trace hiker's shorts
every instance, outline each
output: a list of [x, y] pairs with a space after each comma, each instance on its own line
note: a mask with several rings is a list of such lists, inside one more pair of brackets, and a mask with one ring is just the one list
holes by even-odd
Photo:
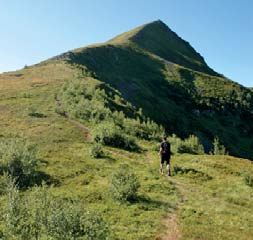
[[171, 164], [170, 163], [170, 155], [161, 155], [161, 164], [165, 164], [164, 163], [167, 165]]

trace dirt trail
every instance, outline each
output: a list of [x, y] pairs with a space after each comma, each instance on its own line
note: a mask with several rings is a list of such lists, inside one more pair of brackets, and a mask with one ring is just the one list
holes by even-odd
[[177, 213], [172, 213], [174, 214], [169, 214], [163, 222], [164, 226], [166, 226], [167, 229], [165, 234], [159, 239], [164, 240], [179, 240], [181, 236], [179, 228], [179, 225], [177, 217]]
[[[177, 240], [181, 239], [181, 234], [179, 226], [178, 213], [185, 201], [187, 201], [188, 192], [187, 188], [184, 184], [172, 177], [168, 177], [168, 181], [174, 184], [179, 191], [180, 193], [180, 200], [177, 205], [176, 207], [176, 211], [172, 213], [168, 213], [166, 217], [164, 218], [162, 222], [164, 226], [166, 229], [165, 233], [162, 235], [160, 235], [155, 239], [160, 240]], [[145, 154], [148, 162], [152, 164], [153, 160], [152, 158], [147, 152]]]
[[179, 209], [180, 210], [183, 205], [185, 201], [187, 201], [188, 190], [187, 189], [181, 182], [177, 180], [172, 177], [171, 176], [168, 180], [173, 183], [175, 184], [175, 185], [179, 191], [181, 196], [180, 195], [181, 198], [176, 207], [177, 210], [173, 213], [169, 213], [167, 217], [163, 220], [163, 223], [166, 228], [167, 229], [165, 233], [160, 239], [163, 240], [177, 240], [181, 239], [181, 234], [179, 226], [178, 213]]
[[[91, 137], [90, 130], [88, 127], [76, 120], [70, 117], [68, 113], [64, 110], [63, 112], [63, 116], [70, 122], [73, 123], [73, 124], [84, 132], [85, 139], [88, 141], [91, 141]], [[57, 102], [58, 106], [62, 109], [63, 109], [62, 103], [58, 96], [56, 94], [55, 99]]]

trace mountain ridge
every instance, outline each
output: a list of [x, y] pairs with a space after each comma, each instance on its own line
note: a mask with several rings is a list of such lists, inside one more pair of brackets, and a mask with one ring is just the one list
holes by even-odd
[[[136, 44], [144, 49], [157, 55], [168, 61], [170, 61], [186, 67], [190, 67], [198, 71], [202, 71], [213, 74], [218, 76], [218, 74], [208, 67], [203, 57], [186, 41], [181, 38], [164, 23], [160, 19], [143, 25], [120, 35], [107, 42], [110, 43], [115, 43], [125, 41], [130, 41]], [[192, 58], [196, 59], [194, 63], [189, 62], [189, 59], [194, 59]]]

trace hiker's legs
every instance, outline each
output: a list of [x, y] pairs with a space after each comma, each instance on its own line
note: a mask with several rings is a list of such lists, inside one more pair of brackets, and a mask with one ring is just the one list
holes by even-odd
[[164, 156], [162, 154], [161, 156], [160, 168], [160, 172], [163, 176], [164, 172], [163, 171], [163, 166], [165, 162]]
[[170, 168], [170, 164], [168, 162], [167, 165], [166, 164], [168, 176], [171, 176]]
[[163, 163], [160, 163], [160, 172], [163, 176], [164, 173], [163, 172]]

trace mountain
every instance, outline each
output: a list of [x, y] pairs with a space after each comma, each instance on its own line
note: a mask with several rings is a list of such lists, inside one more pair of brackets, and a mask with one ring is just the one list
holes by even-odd
[[250, 90], [228, 79], [217, 73], [208, 66], [201, 55], [195, 51], [193, 47], [174, 33], [162, 21], [156, 21], [136, 28], [120, 35], [104, 43], [76, 49], [57, 56], [41, 64], [52, 64], [58, 62], [65, 62], [82, 71], [83, 77], [89, 72], [98, 80], [109, 85], [119, 92], [125, 100], [131, 103], [137, 109], [141, 108], [144, 115], [165, 127], [169, 134], [174, 133], [183, 138], [193, 134], [199, 137], [204, 145], [207, 152], [211, 151], [213, 138], [217, 135], [221, 141], [232, 155], [252, 158], [252, 116], [253, 96]]
[[[195, 50], [160, 21], [155, 21], [132, 30], [104, 43], [84, 47], [67, 52], [35, 65], [17, 71], [0, 74], [0, 239], [102, 239], [121, 240], [186, 239], [252, 239], [253, 204], [250, 198], [253, 193], [252, 183], [253, 175], [252, 162], [245, 159], [226, 155], [223, 144], [231, 155], [252, 159], [252, 91], [224, 77], [210, 68]], [[162, 176], [159, 171], [159, 143], [165, 129], [170, 135], [172, 154], [171, 161], [172, 177]], [[213, 147], [214, 154], [208, 154]]]
[[[145, 116], [164, 126], [169, 134], [176, 133], [180, 138], [185, 138], [192, 134], [198, 136], [204, 145], [206, 152], [211, 150], [214, 137], [217, 136], [226, 147], [230, 154], [253, 159], [252, 147], [253, 143], [251, 136], [253, 132], [252, 122], [253, 116], [253, 96], [252, 91], [224, 77], [208, 67], [202, 56], [187, 42], [182, 39], [159, 20], [143, 25], [103, 43], [80, 48], [70, 51], [28, 68], [27, 72], [40, 68], [44, 69], [41, 74], [47, 75], [53, 66], [63, 63], [75, 70], [77, 76], [85, 81], [85, 77], [90, 76], [102, 83], [106, 84], [120, 93], [123, 99], [142, 111]], [[124, 107], [118, 105], [115, 110], [122, 110], [128, 115], [129, 111]], [[66, 79], [61, 73], [57, 78]]]

